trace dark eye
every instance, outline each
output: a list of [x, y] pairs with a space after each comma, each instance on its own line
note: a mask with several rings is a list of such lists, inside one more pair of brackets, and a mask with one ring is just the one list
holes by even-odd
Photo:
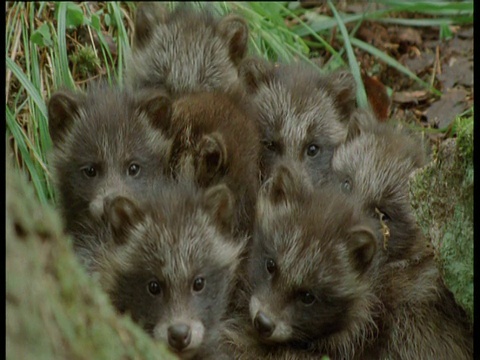
[[140, 166], [136, 164], [131, 164], [128, 169], [128, 175], [131, 176], [137, 176], [140, 171]]
[[319, 151], [319, 146], [314, 144], [309, 144], [307, 148], [307, 155], [310, 157], [316, 156]]
[[300, 301], [304, 304], [306, 305], [310, 305], [314, 303], [315, 299], [315, 296], [311, 293], [307, 291], [304, 291], [299, 294]]
[[161, 292], [161, 287], [158, 281], [154, 280], [153, 280], [148, 283], [148, 289], [149, 293], [155, 296], [159, 295]]
[[83, 172], [86, 176], [91, 178], [96, 176], [97, 175], [97, 171], [95, 167], [93, 166], [88, 166], [82, 169]]
[[199, 277], [195, 279], [193, 283], [193, 289], [195, 292], [199, 292], [200, 291], [204, 288], [205, 284], [205, 279], [203, 277]]
[[278, 144], [276, 142], [272, 141], [263, 141], [263, 144], [266, 149], [272, 152], [277, 152], [278, 150]]
[[391, 221], [391, 218], [388, 213], [382, 210], [380, 210], [381, 214], [383, 214], [382, 219], [385, 222]]
[[271, 274], [273, 274], [276, 270], [276, 264], [274, 260], [272, 259], [267, 259], [265, 264], [267, 271]]
[[341, 185], [342, 189], [345, 193], [350, 193], [352, 189], [352, 187], [351, 180], [347, 178], [343, 180]]

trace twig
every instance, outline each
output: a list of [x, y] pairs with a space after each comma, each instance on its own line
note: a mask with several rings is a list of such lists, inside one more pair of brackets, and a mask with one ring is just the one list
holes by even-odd
[[440, 50], [438, 44], [436, 47], [436, 53], [434, 65], [431, 79], [430, 84], [433, 88], [434, 80], [435, 82], [436, 75], [441, 74], [441, 70], [440, 65], [441, 67], [440, 60]]
[[386, 250], [388, 246], [388, 242], [390, 237], [390, 232], [389, 228], [386, 224], [383, 219], [384, 215], [382, 212], [380, 212], [378, 208], [375, 208], [375, 211], [379, 216], [380, 223], [382, 227], [382, 231], [384, 239], [383, 244], [384, 249]]

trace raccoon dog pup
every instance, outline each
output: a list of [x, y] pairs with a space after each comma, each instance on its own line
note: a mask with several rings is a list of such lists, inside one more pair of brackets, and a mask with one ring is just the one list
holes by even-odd
[[418, 241], [419, 230], [412, 212], [408, 192], [408, 178], [412, 172], [425, 164], [425, 151], [421, 145], [422, 141], [413, 134], [391, 124], [375, 123], [373, 115], [363, 110], [357, 110], [352, 117], [349, 133], [349, 140], [336, 149], [332, 159], [332, 181], [339, 183], [345, 193], [354, 195], [358, 202], [362, 204], [364, 212], [374, 218], [382, 217], [390, 232], [388, 242], [384, 245], [389, 247], [388, 255], [393, 259], [409, 258], [417, 253], [416, 245], [424, 243]]
[[[452, 294], [445, 286], [433, 257], [431, 245], [423, 236], [415, 220], [411, 207], [408, 192], [408, 179], [414, 170], [425, 164], [425, 153], [420, 141], [402, 129], [385, 124], [378, 124], [374, 127], [359, 126], [351, 139], [337, 149], [332, 160], [333, 177], [346, 194], [350, 195], [362, 208], [363, 213], [373, 218], [382, 219], [382, 225], [389, 232], [383, 234], [380, 246], [385, 263], [377, 277], [377, 293], [387, 310], [379, 322], [380, 326], [379, 337], [374, 347], [364, 355], [379, 358], [389, 357], [407, 359], [430, 358], [453, 358], [464, 359], [471, 358], [473, 347], [473, 337], [465, 312], [455, 301]], [[360, 110], [351, 118], [359, 123], [366, 124], [370, 122], [364, 118], [372, 115]]]
[[158, 92], [138, 93], [136, 97], [130, 92], [102, 84], [98, 84], [89, 88], [87, 94], [63, 90], [53, 94], [48, 103], [49, 130], [53, 145], [50, 161], [59, 198], [61, 212], [65, 220], [67, 231], [75, 236], [74, 246], [79, 249], [86, 245], [76, 234], [86, 234], [95, 230], [103, 214], [103, 203], [105, 197], [116, 195], [136, 196], [145, 192], [149, 186], [157, 180], [167, 166], [171, 142], [160, 132], [160, 124], [168, 114], [169, 108], [165, 108], [164, 93]]
[[237, 232], [247, 231], [251, 234], [254, 209], [258, 188], [260, 184], [259, 163], [260, 140], [258, 130], [253, 121], [243, 110], [236, 99], [226, 94], [216, 93], [199, 93], [184, 96], [173, 102], [171, 126], [167, 133], [171, 134], [173, 141], [169, 167], [174, 177], [187, 178], [194, 181], [200, 186], [204, 188], [215, 184], [224, 183], [231, 189], [235, 196], [235, 216], [234, 227]]
[[382, 228], [378, 219], [367, 216], [354, 196], [348, 196], [329, 184], [318, 191], [307, 190], [313, 185], [305, 185], [292, 166], [282, 166], [275, 170], [272, 178], [260, 193], [257, 205], [257, 221], [249, 266], [248, 310], [234, 325], [226, 330], [227, 337], [239, 359], [268, 358], [309, 358], [326, 354], [332, 359], [368, 359], [471, 358], [473, 339], [464, 312], [455, 303], [453, 297], [444, 286], [432, 254], [419, 237], [416, 255], [393, 262], [383, 244]]
[[342, 355], [349, 356], [360, 341], [367, 341], [374, 337], [376, 326], [372, 318], [378, 309], [378, 301], [372, 291], [369, 279], [378, 265], [375, 256], [377, 245], [376, 235], [379, 230], [375, 220], [363, 217], [352, 201], [337, 189], [328, 186], [315, 193], [312, 183], [306, 182], [300, 169], [282, 164], [274, 169], [272, 177], [262, 187], [257, 203], [256, 225], [254, 232], [254, 241], [249, 260], [247, 293], [248, 298], [247, 321], [240, 316], [240, 331], [227, 329], [226, 333], [239, 359], [251, 359], [259, 357], [274, 358], [304, 358], [312, 357], [327, 353], [332, 356], [334, 350]]
[[261, 140], [263, 144], [262, 159], [262, 173], [266, 179], [277, 161], [288, 159], [301, 164], [308, 172], [314, 183], [322, 182], [329, 171], [333, 150], [346, 140], [349, 117], [356, 107], [355, 82], [350, 72], [340, 71], [327, 75], [321, 75], [310, 64], [298, 63], [274, 65], [263, 60], [250, 58], [243, 61], [240, 67], [240, 73], [249, 94], [248, 98], [252, 105], [261, 134]]
[[194, 92], [214, 91], [225, 92], [235, 92], [242, 89], [238, 77], [238, 64], [244, 57], [247, 51], [248, 39], [248, 27], [243, 19], [234, 15], [228, 15], [219, 19], [206, 9], [195, 9], [190, 5], [182, 4], [177, 6], [173, 11], [169, 11], [164, 5], [156, 3], [142, 3], [137, 9], [131, 59], [126, 69], [127, 83], [134, 88], [150, 87], [163, 88], [173, 97]]
[[127, 198], [121, 197], [106, 200], [106, 218], [111, 227], [112, 238], [97, 254], [93, 268], [102, 286], [109, 295], [115, 307], [122, 313], [127, 313], [154, 338], [166, 342], [173, 351], [182, 358], [189, 359], [219, 358], [218, 332], [222, 325], [230, 294], [235, 286], [235, 273], [244, 242], [232, 239], [230, 228], [233, 214], [233, 197], [226, 185], [218, 185], [201, 192], [189, 183], [172, 184], [168, 183], [152, 193], [151, 200], [138, 205]]

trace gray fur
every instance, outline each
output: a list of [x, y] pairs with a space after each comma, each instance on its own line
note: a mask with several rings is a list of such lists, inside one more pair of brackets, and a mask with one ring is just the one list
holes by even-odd
[[[380, 221], [366, 213], [357, 197], [342, 193], [339, 186], [328, 184], [321, 190], [312, 190], [312, 185], [304, 182], [294, 167], [282, 165], [274, 171], [272, 178], [265, 185], [258, 200], [257, 221], [249, 267], [249, 284], [243, 298], [248, 305], [231, 322], [223, 334], [238, 359], [252, 359], [256, 358], [307, 359], [326, 354], [333, 359], [381, 359], [388, 358], [403, 359], [444, 358], [467, 359], [472, 357], [473, 339], [465, 312], [456, 304], [452, 295], [445, 287], [434, 260], [433, 253], [424, 238], [416, 231], [412, 232], [411, 246], [416, 252], [406, 251], [401, 258], [389, 256], [390, 248], [385, 248]], [[269, 316], [282, 333], [264, 339], [256, 333], [253, 324], [253, 317], [258, 308]], [[307, 307], [302, 310], [294, 295], [306, 290], [315, 294], [314, 312]], [[265, 259], [274, 258], [277, 267], [273, 275], [269, 274]], [[372, 238], [373, 233], [375, 247], [365, 246]], [[357, 239], [352, 243], [352, 233]]]
[[370, 216], [378, 219], [380, 215], [376, 212], [376, 208], [385, 215], [385, 221], [390, 228], [389, 255], [393, 258], [402, 258], [409, 256], [405, 253], [411, 251], [411, 255], [415, 255], [418, 233], [418, 229], [410, 205], [408, 193], [408, 179], [411, 173], [425, 164], [425, 156], [421, 139], [416, 136], [390, 124], [377, 124], [369, 127], [369, 118], [374, 119], [372, 114], [359, 110], [353, 118], [360, 124], [351, 140], [337, 148], [332, 158], [332, 180], [347, 193], [352, 194], [362, 206], [365, 213]]
[[[364, 216], [349, 198], [333, 187], [328, 186], [316, 192], [311, 183], [305, 180], [295, 166], [279, 164], [262, 189], [257, 204], [257, 220], [254, 236], [254, 243], [249, 262], [249, 281], [245, 296], [249, 307], [239, 316], [240, 330], [234, 325], [226, 330], [227, 337], [240, 358], [252, 359], [256, 356], [263, 358], [307, 358], [310, 353], [318, 355], [336, 351], [347, 358], [353, 354], [359, 343], [373, 339], [376, 333], [374, 315], [380, 311], [381, 305], [372, 290], [369, 278], [379, 265], [378, 258], [362, 255], [367, 248], [362, 245], [363, 233], [367, 230], [369, 248], [376, 249], [377, 224]], [[279, 334], [263, 339], [255, 333], [252, 325], [255, 314], [259, 309], [268, 315], [276, 324], [275, 331], [279, 330]], [[300, 293], [308, 291], [315, 295], [316, 301], [312, 306], [304, 306], [299, 299]], [[264, 263], [269, 257], [276, 262], [277, 270], [270, 278]]]
[[[316, 69], [305, 63], [298, 63], [274, 65], [259, 59], [247, 59], [241, 64], [240, 71], [241, 77], [246, 85], [261, 133], [261, 140], [264, 146], [262, 153], [262, 172], [266, 179], [277, 161], [289, 160], [301, 164], [315, 183], [321, 183], [329, 172], [331, 159], [334, 149], [346, 140], [348, 123], [351, 114], [355, 108], [355, 83], [352, 75], [344, 71], [340, 71], [327, 75], [320, 75]], [[317, 146], [319, 151], [309, 154], [308, 150], [311, 145]]]
[[[86, 94], [67, 91], [60, 91], [53, 94], [48, 104], [49, 118], [49, 128], [53, 143], [50, 160], [61, 210], [68, 232], [73, 235], [75, 248], [83, 254], [90, 245], [84, 243], [77, 234], [85, 236], [89, 233], [93, 234], [103, 215], [103, 203], [105, 198], [119, 195], [137, 197], [145, 192], [162, 177], [168, 164], [171, 142], [161, 130], [160, 123], [169, 121], [168, 102], [162, 92], [136, 94], [102, 84], [98, 84], [90, 87]], [[140, 170], [136, 175], [128, 170], [132, 164], [138, 165]], [[87, 169], [93, 166], [95, 171], [91, 177], [87, 176]]]
[[206, 9], [195, 9], [184, 4], [178, 5], [171, 13], [163, 4], [155, 3], [144, 3], [138, 6], [135, 27], [135, 37], [133, 42], [132, 55], [127, 65], [126, 71], [128, 84], [134, 88], [152, 87], [165, 89], [171, 96], [176, 97], [183, 94], [206, 91], [235, 92], [240, 88], [237, 65], [246, 54], [248, 38], [248, 27], [243, 19], [234, 15], [228, 15], [219, 19]]
[[[92, 273], [96, 276], [118, 310], [129, 314], [155, 339], [168, 342], [168, 326], [178, 323], [190, 324], [192, 331], [192, 344], [183, 351], [177, 352], [181, 358], [204, 358], [218, 351], [218, 333], [224, 320], [229, 297], [236, 283], [235, 275], [245, 241], [233, 240], [231, 233], [224, 228], [224, 221], [233, 221], [231, 215], [232, 194], [226, 186], [220, 185], [201, 192], [191, 184], [182, 182], [178, 184], [165, 184], [151, 192], [151, 198], [138, 205], [127, 199], [116, 198], [110, 205], [121, 208], [107, 212], [123, 214], [126, 239], [121, 245], [113, 239], [115, 231], [96, 254], [91, 265]], [[160, 295], [154, 296], [147, 291], [151, 280], [158, 281], [161, 287]], [[197, 277], [204, 277], [205, 287], [199, 292], [195, 292], [192, 287]], [[130, 218], [131, 211], [122, 211], [126, 201], [143, 215]], [[107, 223], [113, 219], [107, 217]]]
[[205, 92], [201, 93], [186, 95], [174, 101], [172, 108], [172, 126], [170, 130], [172, 137], [172, 151], [169, 164], [172, 176], [192, 180], [202, 187], [207, 187], [217, 184], [224, 183], [231, 189], [235, 197], [235, 220], [234, 229], [236, 233], [246, 232], [251, 233], [256, 196], [260, 184], [259, 163], [260, 143], [258, 130], [253, 120], [242, 106], [238, 98], [226, 94]]

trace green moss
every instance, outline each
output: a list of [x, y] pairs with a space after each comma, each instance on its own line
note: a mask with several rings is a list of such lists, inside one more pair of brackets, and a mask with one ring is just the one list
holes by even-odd
[[416, 214], [418, 222], [425, 235], [430, 238], [436, 249], [439, 263], [444, 276], [445, 283], [454, 295], [458, 303], [464, 307], [473, 323], [473, 117], [464, 119], [457, 119], [455, 126], [456, 138], [446, 140], [435, 153], [433, 161], [414, 175], [411, 180], [410, 187], [411, 202]]
[[35, 196], [33, 190], [22, 174], [11, 166], [7, 167], [6, 236], [6, 359], [166, 359], [173, 358], [163, 344], [156, 343], [141, 329], [128, 318], [116, 314], [107, 297], [98, 286], [84, 271], [73, 254], [69, 240], [62, 231], [61, 222], [56, 212], [49, 206], [41, 206]]
[[100, 68], [100, 60], [96, 55], [94, 49], [89, 45], [77, 48], [73, 54], [69, 55], [69, 60], [73, 63], [74, 67], [83, 78], [87, 78], [89, 76], [96, 73], [97, 69]]

